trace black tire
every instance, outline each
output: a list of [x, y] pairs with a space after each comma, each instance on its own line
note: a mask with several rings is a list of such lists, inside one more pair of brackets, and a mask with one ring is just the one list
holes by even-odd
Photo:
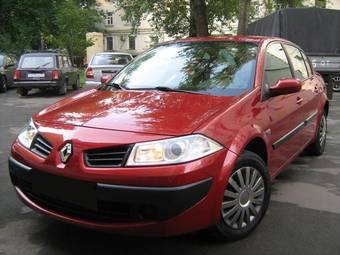
[[[228, 184], [226, 188], [223, 202], [221, 206], [221, 214], [219, 223], [214, 226], [211, 230], [215, 237], [224, 241], [232, 241], [242, 239], [251, 233], [258, 225], [261, 221], [268, 207], [270, 200], [271, 188], [270, 177], [265, 162], [255, 153], [248, 151], [244, 151], [238, 159], [236, 166], [232, 174], [228, 180]], [[230, 183], [239, 179], [238, 185], [241, 190], [237, 192]], [[227, 196], [226, 192], [230, 192], [234, 195], [239, 194], [230, 200]], [[242, 175], [243, 185], [238, 175], [239, 171]], [[226, 204], [231, 204], [224, 208], [223, 208]], [[232, 211], [237, 207], [234, 214]], [[236, 218], [236, 222], [233, 223], [234, 218]], [[240, 188], [244, 185], [244, 189]], [[235, 193], [232, 192], [233, 189]], [[252, 210], [254, 209], [256, 213]]]
[[81, 78], [77, 77], [76, 83], [72, 85], [73, 90], [78, 90], [80, 87], [80, 79]]
[[0, 76], [0, 92], [3, 93], [7, 91], [7, 80], [5, 76]]
[[327, 137], [327, 117], [325, 112], [323, 112], [319, 122], [317, 132], [313, 143], [309, 145], [306, 149], [307, 154], [313, 156], [318, 156], [322, 155], [325, 149]]
[[17, 92], [20, 96], [27, 96], [28, 95], [28, 91], [30, 90], [23, 88], [19, 88], [18, 87]]
[[67, 93], [67, 88], [68, 84], [67, 86], [67, 81], [64, 81], [62, 85], [58, 88], [58, 95], [66, 95]]

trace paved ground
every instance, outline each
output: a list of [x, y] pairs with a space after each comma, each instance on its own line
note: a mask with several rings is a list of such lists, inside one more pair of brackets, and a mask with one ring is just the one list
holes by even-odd
[[27, 208], [18, 200], [10, 183], [7, 167], [7, 161], [10, 145], [18, 132], [32, 113], [45, 106], [59, 99], [52, 94], [35, 94], [26, 98], [18, 98], [13, 89], [5, 94], [0, 94], [0, 254], [98, 254], [163, 254], [207, 254], [211, 255], [220, 254], [313, 254], [324, 255], [329, 254], [340, 255], [340, 99], [340, 94], [336, 95], [336, 101], [331, 102], [331, 107], [329, 119], [329, 131], [326, 152], [324, 156], [316, 158], [301, 156], [278, 177], [273, 186], [273, 196], [268, 212], [262, 223], [254, 233], [246, 239], [232, 243], [219, 243], [201, 234], [194, 234], [170, 238], [142, 238], [119, 236], [108, 233], [96, 232], [58, 222], [39, 215]]

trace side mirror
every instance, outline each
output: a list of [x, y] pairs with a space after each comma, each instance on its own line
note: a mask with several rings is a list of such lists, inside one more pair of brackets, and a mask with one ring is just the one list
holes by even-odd
[[301, 90], [302, 84], [300, 80], [296, 79], [280, 79], [276, 84], [269, 88], [270, 96], [275, 96], [288, 94], [295, 93]]
[[84, 69], [88, 68], [88, 64], [84, 64], [83, 67]]

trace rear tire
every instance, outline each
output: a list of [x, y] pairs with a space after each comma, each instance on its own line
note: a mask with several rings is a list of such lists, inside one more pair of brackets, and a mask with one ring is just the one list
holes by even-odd
[[307, 147], [306, 150], [307, 154], [311, 155], [312, 156], [318, 156], [322, 155], [325, 149], [326, 142], [327, 136], [327, 119], [326, 114], [324, 111], [319, 122], [319, 124], [315, 138], [314, 142]]
[[62, 85], [59, 87], [58, 91], [58, 95], [66, 95], [67, 93], [67, 81], [64, 81]]
[[28, 89], [22, 88], [18, 88], [17, 91], [18, 94], [23, 97], [23, 96], [27, 96], [28, 94]]
[[81, 78], [77, 77], [76, 83], [72, 85], [73, 90], [78, 90], [80, 87], [80, 79]]
[[242, 239], [251, 233], [258, 225], [261, 221], [268, 207], [270, 200], [270, 179], [265, 162], [255, 153], [248, 151], [244, 151], [237, 161], [236, 166], [231, 176], [229, 177], [227, 186], [224, 193], [224, 198], [221, 207], [220, 221], [211, 229], [213, 234], [220, 240], [231, 241]]
[[5, 76], [0, 76], [0, 92], [3, 93], [7, 91], [7, 81]]

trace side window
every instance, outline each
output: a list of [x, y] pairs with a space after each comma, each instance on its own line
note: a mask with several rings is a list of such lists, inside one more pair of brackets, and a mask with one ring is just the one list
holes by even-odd
[[69, 67], [68, 60], [66, 56], [63, 56], [63, 61], [64, 67]]
[[267, 49], [265, 59], [264, 80], [265, 84], [271, 86], [275, 84], [279, 79], [292, 78], [292, 75], [288, 60], [284, 51], [280, 43], [276, 43], [269, 45]]
[[63, 68], [64, 67], [63, 63], [62, 56], [58, 56], [58, 58], [59, 68]]
[[310, 63], [307, 56], [306, 56], [304, 52], [300, 51], [304, 60], [309, 76], [309, 77], [312, 76], [313, 72], [311, 67], [310, 64]]
[[302, 80], [302, 81], [308, 78], [309, 77], [308, 74], [306, 66], [303, 58], [301, 54], [300, 50], [290, 45], [284, 45], [285, 48], [287, 52], [287, 54], [291, 61], [294, 72], [295, 78]]

